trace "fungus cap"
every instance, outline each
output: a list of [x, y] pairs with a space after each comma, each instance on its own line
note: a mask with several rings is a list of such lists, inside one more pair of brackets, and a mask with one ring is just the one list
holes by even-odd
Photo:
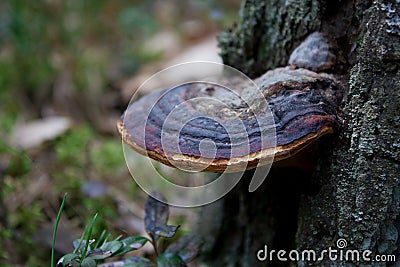
[[[332, 75], [320, 74], [304, 69], [294, 69], [287, 67], [272, 70], [255, 80], [258, 87], [236, 81], [230, 84], [225, 82], [224, 86], [203, 82], [183, 84], [174, 88], [159, 89], [143, 97], [130, 105], [122, 116], [118, 123], [118, 130], [124, 142], [140, 153], [170, 166], [191, 170], [201, 170], [215, 172], [223, 172], [229, 167], [229, 172], [240, 171], [257, 167], [258, 163], [283, 160], [296, 154], [322, 136], [333, 132], [337, 124], [339, 103], [342, 97], [342, 88]], [[275, 124], [264, 126], [259, 123], [255, 115], [266, 111], [271, 110]], [[209, 141], [202, 150], [204, 140]], [[243, 101], [236, 97], [235, 93], [241, 96]], [[269, 135], [276, 132], [276, 137]], [[198, 116], [204, 113], [208, 116]]]

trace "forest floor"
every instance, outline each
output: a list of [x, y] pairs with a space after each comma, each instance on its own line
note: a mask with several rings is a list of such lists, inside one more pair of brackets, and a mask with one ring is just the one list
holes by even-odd
[[[67, 201], [61, 217], [55, 249], [57, 258], [72, 251], [72, 241], [81, 236], [85, 226], [94, 214], [99, 213], [93, 232], [94, 238], [106, 229], [112, 236], [125, 235], [145, 235], [143, 223], [146, 195], [133, 180], [125, 163], [120, 137], [116, 130], [116, 123], [140, 83], [155, 72], [171, 64], [190, 60], [204, 52], [204, 59], [217, 60], [216, 33], [232, 25], [237, 18], [240, 1], [180, 1], [109, 1], [101, 0], [96, 2], [66, 1], [7, 1], [0, 3], [0, 235], [0, 266], [40, 266], [49, 265], [51, 244], [55, 221], [63, 195], [67, 192]], [[171, 223], [182, 225], [182, 234], [189, 231], [194, 220], [194, 210], [172, 208], [171, 213]], [[144, 248], [140, 255], [154, 253], [149, 249]]]

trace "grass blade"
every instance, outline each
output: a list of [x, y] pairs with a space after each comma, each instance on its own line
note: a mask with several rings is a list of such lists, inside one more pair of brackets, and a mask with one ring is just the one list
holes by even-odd
[[85, 258], [88, 250], [90, 239], [94, 225], [96, 219], [98, 214], [96, 213], [93, 218], [90, 224], [87, 235], [86, 240], [85, 248], [82, 254], [81, 261], [79, 266], [81, 266], [82, 262]]
[[66, 201], [67, 193], [65, 193], [60, 207], [58, 213], [56, 220], [55, 226], [53, 232], [52, 246], [51, 255], [51, 267], [54, 267], [54, 262], [55, 244], [57, 231], [58, 227], [62, 212], [63, 209]]

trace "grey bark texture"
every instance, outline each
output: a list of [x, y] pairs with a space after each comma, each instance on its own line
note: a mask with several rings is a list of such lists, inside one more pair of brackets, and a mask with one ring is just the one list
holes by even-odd
[[[240, 13], [240, 18], [236, 26], [220, 35], [219, 43], [222, 50], [221, 54], [225, 63], [237, 68], [250, 76], [255, 77], [272, 68], [287, 65], [290, 54], [296, 46], [314, 31], [320, 31], [335, 40], [346, 63], [334, 71], [346, 78], [348, 91], [342, 105], [343, 120], [340, 128], [333, 137], [323, 139], [315, 156], [316, 164], [312, 170], [284, 167], [274, 167], [263, 186], [253, 193], [247, 193], [248, 180], [242, 182], [220, 202], [205, 209], [203, 218], [217, 207], [221, 209], [219, 221], [213, 230], [206, 229], [212, 237], [208, 242], [208, 249], [205, 253], [206, 260], [213, 266], [353, 266], [363, 265], [384, 266], [389, 262], [362, 262], [342, 258], [333, 262], [327, 257], [319, 261], [259, 262], [255, 254], [266, 245], [271, 249], [325, 250], [329, 247], [337, 249], [337, 241], [343, 238], [346, 242], [344, 252], [348, 249], [363, 251], [370, 250], [372, 259], [376, 255], [396, 255], [396, 266], [400, 266], [400, 217], [400, 67], [400, 1], [307, 1], [275, 0], [268, 1], [244, 0]], [[251, 178], [251, 171], [246, 174]]]

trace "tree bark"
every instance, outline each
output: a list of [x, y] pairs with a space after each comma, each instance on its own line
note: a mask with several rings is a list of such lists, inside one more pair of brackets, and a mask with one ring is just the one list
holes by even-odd
[[[274, 0], [270, 1], [244, 0], [240, 12], [240, 19], [237, 26], [220, 35], [219, 42], [224, 62], [246, 73], [251, 77], [255, 77], [272, 68], [287, 65], [289, 55], [298, 44], [315, 30], [326, 34], [336, 41], [346, 62], [345, 66], [339, 71], [348, 81], [348, 93], [342, 104], [343, 122], [339, 131], [333, 137], [321, 139], [313, 170], [274, 166], [263, 185], [253, 193], [247, 193], [248, 180], [242, 179], [239, 185], [220, 202], [203, 209], [204, 216], [214, 216], [214, 227], [201, 225], [203, 233], [209, 232], [204, 258], [214, 266], [316, 265], [347, 266], [361, 264], [354, 260], [344, 258], [332, 261], [327, 257], [319, 261], [295, 261], [283, 262], [257, 261], [256, 253], [267, 244], [269, 249], [303, 250], [312, 249], [319, 252], [330, 247], [338, 249], [336, 242], [342, 238], [347, 242], [342, 250], [355, 249], [360, 251], [371, 250], [370, 259], [377, 255], [396, 255], [396, 263], [400, 264], [399, 216], [400, 204], [400, 39], [400, 1], [394, 1], [307, 1]], [[385, 264], [364, 262], [367, 266]], [[245, 175], [251, 177], [251, 171]]]

